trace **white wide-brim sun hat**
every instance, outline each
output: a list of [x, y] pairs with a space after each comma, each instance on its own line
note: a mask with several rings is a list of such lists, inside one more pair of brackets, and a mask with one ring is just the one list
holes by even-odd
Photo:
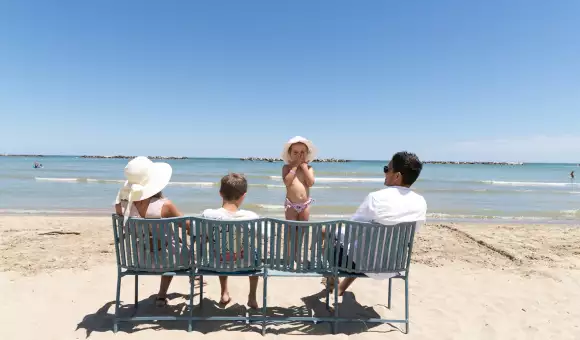
[[168, 163], [160, 162], [153, 162], [146, 157], [140, 156], [129, 161], [124, 170], [126, 180], [123, 186], [119, 191], [115, 203], [118, 204], [125, 200], [129, 201], [123, 213], [126, 222], [130, 214], [130, 210], [134, 202], [143, 200], [151, 197], [162, 191], [169, 183], [172, 175], [172, 168]]
[[317, 150], [313, 143], [309, 140], [301, 136], [297, 136], [292, 138], [286, 143], [284, 145], [283, 151], [281, 157], [286, 164], [290, 163], [290, 158], [289, 151], [292, 145], [297, 143], [301, 143], [306, 145], [308, 149], [308, 154], [306, 158], [306, 162], [311, 162], [316, 158]]

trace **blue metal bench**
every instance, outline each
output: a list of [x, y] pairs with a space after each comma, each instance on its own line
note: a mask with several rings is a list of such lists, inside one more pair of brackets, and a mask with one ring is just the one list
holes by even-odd
[[[406, 323], [405, 334], [409, 329], [408, 276], [416, 222], [405, 223], [389, 226], [348, 221], [302, 222], [266, 218], [244, 221], [222, 221], [191, 217], [168, 219], [129, 219], [125, 227], [122, 218], [113, 215], [118, 271], [117, 295], [114, 331], [119, 321], [169, 320], [188, 320], [188, 331], [192, 330], [193, 321], [242, 321], [262, 324], [262, 334], [265, 334], [267, 323], [294, 322], [330, 322], [334, 334], [341, 322]], [[394, 275], [389, 279], [388, 294], [388, 309], [391, 305], [391, 288], [392, 278], [404, 279], [405, 285], [405, 319], [357, 319], [339, 318], [338, 303], [338, 289], [334, 289], [335, 314], [328, 317], [276, 317], [266, 315], [268, 277], [308, 277], [317, 276], [333, 277], [335, 282], [344, 277], [364, 277], [369, 273]], [[137, 275], [190, 275], [190, 287], [189, 316], [177, 317], [160, 316], [121, 318], [117, 317], [120, 301], [120, 279], [126, 275], [136, 275], [135, 307], [137, 307]], [[262, 315], [252, 316], [219, 316], [193, 317], [194, 276], [223, 276], [260, 276], [264, 278]], [[193, 232], [188, 236], [183, 228], [178, 228], [187, 221], [191, 224]], [[327, 290], [325, 306], [329, 307], [329, 290]], [[203, 301], [203, 284], [200, 288], [200, 301]], [[341, 244], [344, 251], [338, 252]], [[151, 248], [150, 243], [159, 245]], [[141, 242], [150, 238], [151, 242]]]
[[[185, 226], [190, 217], [167, 219], [130, 219], [123, 225], [123, 217], [113, 215], [113, 221], [114, 243], [118, 269], [114, 323], [114, 332], [118, 332], [118, 322], [123, 321], [183, 320], [189, 321], [189, 330], [191, 330], [191, 315], [193, 304], [193, 282], [191, 237], [187, 234]], [[189, 317], [165, 316], [161, 315], [155, 316], [135, 316], [138, 308], [138, 281], [139, 275], [174, 276], [190, 276], [190, 283]], [[121, 284], [121, 279], [125, 276], [135, 276], [135, 297], [134, 304], [135, 310], [132, 317], [123, 318], [119, 317]]]
[[355, 321], [362, 321], [372, 323], [405, 323], [405, 333], [408, 333], [409, 327], [408, 278], [416, 222], [409, 222], [386, 226], [378, 224], [343, 221], [343, 225], [337, 233], [337, 239], [342, 240], [343, 253], [336, 252], [337, 278], [344, 277], [365, 277], [369, 274], [381, 274], [390, 276], [388, 286], [388, 300], [387, 307], [391, 309], [391, 287], [393, 278], [403, 279], [405, 286], [405, 319], [370, 319], [358, 320], [338, 319], [342, 322]]

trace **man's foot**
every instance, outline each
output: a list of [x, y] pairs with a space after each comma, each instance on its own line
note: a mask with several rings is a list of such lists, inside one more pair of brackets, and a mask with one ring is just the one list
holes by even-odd
[[257, 309], [259, 308], [258, 303], [256, 299], [257, 298], [253, 298], [249, 297], [247, 304], [248, 307], [252, 309]]
[[155, 302], [155, 306], [158, 307], [164, 307], [166, 306], [168, 301], [166, 297], [156, 297]]
[[220, 305], [225, 306], [231, 302], [231, 297], [230, 299], [229, 293], [224, 293], [221, 297], [220, 301], [219, 302]]

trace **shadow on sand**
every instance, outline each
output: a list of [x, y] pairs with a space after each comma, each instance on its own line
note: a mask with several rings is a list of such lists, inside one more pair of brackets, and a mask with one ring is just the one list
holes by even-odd
[[[156, 307], [154, 303], [155, 295], [139, 301], [138, 309], [136, 313], [133, 304], [122, 304], [119, 313], [119, 317], [144, 316], [152, 315], [161, 316], [189, 316], [189, 311], [187, 303], [190, 296], [176, 293], [168, 295], [169, 304], [162, 308]], [[311, 316], [320, 317], [327, 317], [332, 315], [327, 309], [324, 301], [325, 291], [301, 298], [305, 305], [300, 306], [280, 307], [267, 307], [268, 316], [299, 317]], [[77, 326], [77, 330], [85, 329], [87, 338], [94, 332], [112, 332], [115, 301], [109, 301], [93, 313], [85, 316]], [[330, 323], [294, 322], [279, 324], [268, 324], [267, 334], [324, 335], [331, 334]], [[261, 310], [255, 311], [236, 303], [224, 308], [220, 307], [218, 302], [210, 299], [204, 298], [201, 305], [194, 305], [193, 316], [230, 316], [261, 315]], [[261, 324], [254, 324], [242, 322], [222, 321], [196, 321], [193, 325], [193, 331], [200, 332], [204, 334], [223, 330], [245, 332], [261, 332]], [[132, 333], [148, 329], [161, 330], [187, 330], [187, 321], [182, 321], [147, 321], [143, 322], [119, 322], [119, 332]], [[339, 303], [339, 313], [340, 317], [375, 318], [380, 317], [373, 307], [363, 306], [357, 302], [356, 297], [353, 293], [347, 292]], [[339, 334], [350, 335], [368, 331], [380, 325], [375, 323], [355, 322], [341, 323], [338, 329]], [[395, 327], [391, 325], [375, 331], [383, 333], [397, 331]]]

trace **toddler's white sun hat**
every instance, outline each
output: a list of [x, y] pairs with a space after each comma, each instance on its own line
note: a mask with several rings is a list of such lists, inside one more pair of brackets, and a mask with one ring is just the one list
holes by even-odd
[[292, 145], [297, 143], [301, 143], [306, 145], [308, 149], [308, 154], [306, 158], [306, 162], [312, 162], [316, 158], [317, 150], [313, 143], [309, 140], [301, 136], [297, 136], [292, 138], [286, 143], [284, 145], [283, 151], [281, 157], [287, 165], [290, 161], [289, 151]]

